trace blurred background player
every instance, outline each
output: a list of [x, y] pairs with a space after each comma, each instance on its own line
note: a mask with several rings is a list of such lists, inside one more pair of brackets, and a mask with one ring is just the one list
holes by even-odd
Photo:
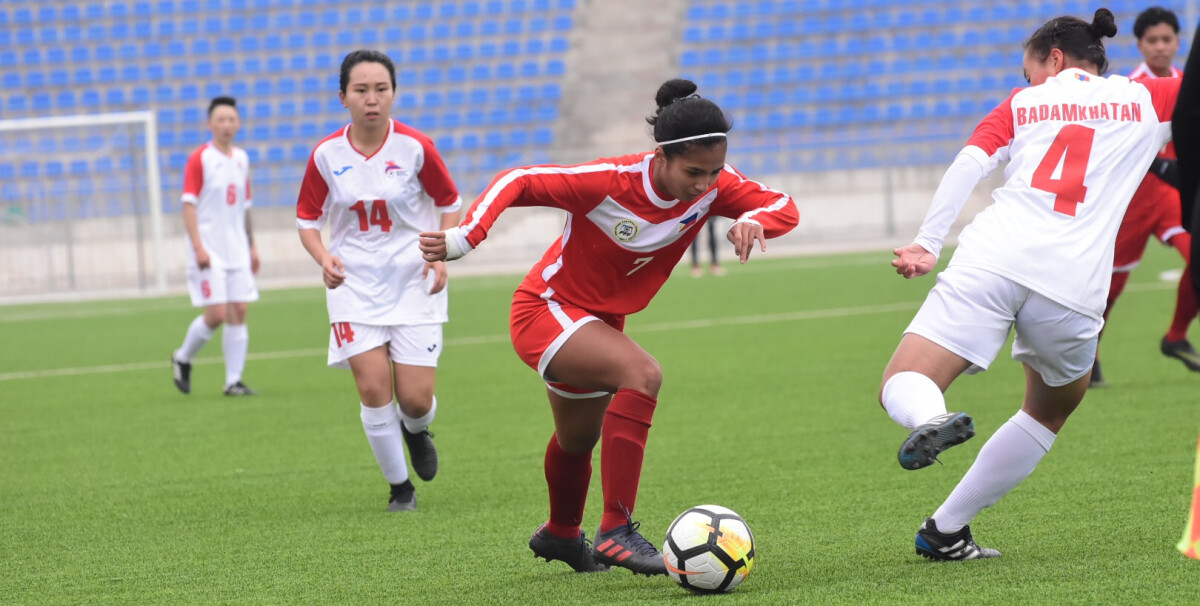
[[[339, 96], [351, 115], [351, 123], [322, 140], [311, 153], [296, 207], [301, 244], [322, 268], [331, 328], [328, 365], [351, 369], [361, 401], [360, 414], [367, 440], [390, 487], [389, 512], [416, 509], [416, 494], [410, 479], [403, 446], [407, 444], [415, 472], [424, 481], [432, 480], [438, 470], [438, 456], [428, 429], [436, 414], [435, 381], [437, 364], [443, 345], [443, 325], [448, 319], [445, 262], [423, 262], [417, 248], [418, 232], [451, 227], [460, 221], [461, 198], [440, 156], [428, 136], [389, 117], [396, 87], [394, 64], [386, 54], [362, 49], [348, 54], [341, 64]], [[330, 248], [326, 249], [319, 230], [331, 223]]]
[[[1155, 236], [1178, 251], [1186, 263], [1178, 287], [1174, 315], [1168, 332], [1161, 340], [1160, 348], [1163, 354], [1181, 360], [1191, 371], [1200, 371], [1200, 357], [1187, 339], [1188, 327], [1198, 314], [1197, 299], [1191, 284], [1191, 236], [1183, 226], [1179, 190], [1171, 181], [1175, 174], [1175, 148], [1169, 143], [1155, 161], [1130, 203], [1117, 236], [1112, 277], [1104, 315], [1106, 323], [1113, 307], [1126, 286], [1131, 272], [1140, 262], [1150, 237]], [[1160, 7], [1152, 7], [1139, 14], [1134, 25], [1134, 32], [1145, 61], [1130, 74], [1130, 79], [1179, 78], [1183, 72], [1171, 63], [1179, 49], [1179, 24], [1175, 13]], [[1094, 387], [1106, 386], [1097, 356], [1090, 383]]]
[[982, 121], [943, 177], [915, 243], [896, 249], [895, 271], [909, 279], [933, 270], [946, 235], [976, 183], [1006, 159], [1005, 184], [993, 192], [994, 202], [962, 231], [955, 254], [908, 328], [884, 372], [879, 400], [892, 419], [911, 431], [897, 455], [905, 470], [932, 465], [939, 453], [974, 436], [973, 420], [966, 413], [947, 412], [943, 393], [959, 375], [987, 370], [1014, 328], [1016, 333], [1012, 356], [1024, 364], [1026, 389], [1022, 408], [987, 441], [970, 469], [938, 510], [919, 527], [915, 541], [917, 553], [929, 559], [952, 560], [999, 557], [998, 550], [978, 547], [967, 524], [1031, 474], [1086, 393], [1102, 320], [1116, 235], [1125, 210], [1148, 165], [1167, 140], [1180, 79], [1132, 81], [1120, 76], [1100, 78], [1108, 63], [1102, 39], [1117, 34], [1112, 12], [1099, 8], [1091, 24], [1073, 17], [1058, 17], [1041, 26], [1026, 43], [1023, 64], [1030, 87], [1017, 90]]
[[[711, 220], [706, 223], [706, 229], [710, 259], [709, 270], [712, 275], [717, 276], [721, 276], [725, 274], [724, 268], [720, 266], [718, 259], [718, 242], [716, 236], [716, 225], [717, 221]], [[694, 239], [690, 248], [691, 266], [691, 273], [693, 277], [702, 277], [704, 273], [704, 269], [700, 261], [700, 237]]]
[[[663, 285], [704, 224], [716, 215], [735, 220], [727, 235], [742, 263], [746, 262], [757, 239], [765, 251], [765, 240], [789, 232], [798, 222], [798, 210], [789, 196], [748, 179], [725, 162], [730, 121], [716, 104], [695, 94], [696, 84], [678, 79], [665, 82], [656, 93], [657, 111], [649, 120], [656, 143], [655, 151], [604, 159], [573, 166], [537, 166], [513, 169], [499, 174], [475, 201], [460, 227], [420, 235], [425, 260], [457, 259], [481, 244], [502, 211], [512, 206], [546, 206], [569, 212], [565, 231], [527, 275], [513, 298], [510, 329], [516, 353], [545, 380], [556, 428], [544, 457], [550, 504], [550, 520], [535, 531], [528, 543], [536, 556], [565, 562], [581, 573], [615, 565], [646, 575], [666, 574], [663, 555], [638, 532], [639, 524], [632, 519], [648, 433], [662, 380], [660, 363], [623, 332], [625, 317], [644, 308]], [[580, 528], [591, 471], [592, 449], [600, 441], [604, 511], [592, 549]]]
[[224, 322], [222, 345], [226, 370], [224, 394], [230, 396], [255, 394], [242, 380], [248, 347], [247, 304], [259, 298], [254, 276], [259, 268], [259, 260], [253, 238], [250, 218], [251, 196], [249, 159], [245, 151], [232, 143], [241, 126], [236, 99], [221, 95], [209, 103], [207, 124], [213, 139], [194, 151], [186, 162], [182, 200], [182, 215], [189, 244], [188, 287], [193, 306], [203, 307], [203, 313], [191, 322], [181, 347], [172, 354], [174, 384], [185, 394], [190, 393], [192, 360]]

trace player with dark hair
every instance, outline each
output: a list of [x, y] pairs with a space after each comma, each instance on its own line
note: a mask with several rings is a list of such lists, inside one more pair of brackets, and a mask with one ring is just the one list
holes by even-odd
[[[1152, 165], [1130, 203], [1117, 236], [1112, 277], [1104, 315], [1106, 322], [1113, 307], [1126, 286], [1131, 272], [1140, 262], [1149, 239], [1156, 235], [1163, 243], [1175, 248], [1184, 259], [1185, 267], [1179, 283], [1174, 314], [1168, 333], [1161, 339], [1160, 348], [1164, 355], [1180, 359], [1191, 371], [1200, 371], [1200, 356], [1187, 339], [1187, 330], [1200, 309], [1191, 284], [1191, 236], [1185, 229], [1182, 218], [1174, 146], [1168, 143]], [[1145, 61], [1129, 75], [1131, 79], [1177, 78], [1183, 73], [1171, 63], [1179, 47], [1179, 27], [1177, 17], [1170, 11], [1157, 6], [1141, 12], [1133, 29]], [[1091, 387], [1105, 387], [1098, 356], [1090, 382]]]
[[[438, 471], [438, 456], [428, 429], [438, 408], [434, 393], [437, 364], [443, 345], [443, 325], [448, 319], [445, 262], [421, 260], [416, 250], [419, 232], [457, 225], [461, 206], [458, 191], [432, 141], [424, 134], [389, 117], [396, 86], [394, 66], [389, 56], [376, 51], [360, 50], [348, 54], [341, 65], [339, 98], [350, 113], [352, 122], [319, 142], [310, 157], [298, 200], [297, 221], [301, 242], [323, 271], [330, 325], [328, 365], [351, 369], [360, 398], [360, 415], [366, 438], [390, 487], [388, 511], [410, 511], [418, 505], [403, 449], [407, 445], [417, 476], [429, 482]], [[326, 222], [331, 226], [330, 247], [326, 248], [320, 232]]]
[[226, 368], [224, 394], [230, 396], [252, 395], [256, 393], [241, 380], [248, 351], [247, 304], [259, 299], [254, 277], [259, 267], [259, 258], [253, 240], [250, 217], [251, 197], [249, 160], [245, 151], [232, 143], [240, 128], [240, 118], [235, 98], [219, 95], [210, 101], [207, 123], [213, 139], [200, 146], [189, 156], [185, 169], [181, 212], [189, 245], [187, 279], [192, 305], [204, 311], [191, 322], [181, 345], [171, 356], [174, 384], [184, 394], [190, 393], [192, 360], [211, 338], [215, 330], [224, 324], [222, 345]]
[[1132, 81], [1121, 76], [1101, 77], [1108, 64], [1102, 39], [1117, 34], [1112, 12], [1101, 8], [1090, 23], [1074, 17], [1057, 17], [1040, 27], [1025, 44], [1023, 66], [1031, 86], [1017, 90], [982, 120], [943, 178], [915, 242], [895, 250], [894, 268], [907, 279], [923, 275], [934, 269], [945, 237], [976, 183], [1007, 159], [1005, 184], [993, 192], [994, 202], [963, 229], [954, 256], [905, 332], [882, 377], [880, 402], [891, 418], [911, 432], [897, 454], [903, 469], [920, 469], [933, 463], [941, 452], [974, 436], [973, 418], [963, 412], [947, 412], [944, 392], [959, 375], [987, 370], [1015, 327], [1012, 357], [1024, 364], [1026, 387], [1022, 408], [989, 439], [968, 472], [938, 510], [921, 525], [915, 540], [917, 553], [930, 559], [951, 560], [998, 557], [999, 551], [978, 547], [967, 524], [1031, 474], [1087, 391], [1109, 282], [1115, 238], [1125, 209], [1157, 151], [1167, 141], [1180, 80]]
[[[527, 275], [514, 296], [511, 312], [511, 335], [517, 354], [545, 380], [556, 429], [545, 454], [545, 473], [549, 491], [550, 517], [528, 540], [535, 556], [563, 561], [580, 573], [617, 565], [645, 575], [667, 574], [662, 554], [638, 532], [639, 524], [632, 519], [648, 433], [663, 378], [661, 364], [622, 331], [626, 316], [644, 308], [661, 287], [706, 222], [716, 215], [735, 220], [726, 234], [741, 262], [746, 262], [755, 243], [784, 234], [795, 226], [799, 215], [791, 197], [749, 179], [725, 162], [730, 121], [716, 104], [695, 94], [696, 85], [683, 79], [664, 82], [656, 96], [658, 111], [649, 119], [656, 144], [654, 151], [604, 159], [572, 166], [530, 166], [501, 172], [474, 202], [461, 226], [420, 235], [425, 260], [458, 259], [480, 245], [503, 210], [516, 206], [545, 206], [569, 212], [564, 232]], [[600, 441], [604, 510], [593, 549], [580, 528], [591, 471], [592, 449]]]

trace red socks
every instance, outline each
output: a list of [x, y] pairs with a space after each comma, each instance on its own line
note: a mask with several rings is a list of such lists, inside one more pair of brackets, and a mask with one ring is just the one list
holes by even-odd
[[1196, 317], [1200, 307], [1197, 303], [1196, 294], [1192, 286], [1192, 265], [1188, 263], [1185, 268], [1177, 290], [1177, 299], [1172, 323], [1166, 335], [1167, 340], [1173, 342], [1186, 339], [1189, 326]]
[[592, 469], [591, 464], [592, 453], [572, 454], [564, 451], [558, 443], [556, 435], [552, 435], [545, 456], [545, 475], [549, 491], [550, 503], [550, 517], [547, 527], [548, 532], [560, 538], [573, 539], [579, 536]]
[[648, 433], [656, 404], [656, 399], [644, 393], [623, 388], [616, 393], [607, 409], [603, 424], [601, 443], [601, 469], [604, 504], [604, 510], [600, 527], [603, 532], [627, 523], [626, 512], [632, 512], [635, 504]]

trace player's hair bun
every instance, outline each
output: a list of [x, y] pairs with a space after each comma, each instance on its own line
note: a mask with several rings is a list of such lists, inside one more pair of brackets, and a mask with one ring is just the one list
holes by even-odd
[[695, 83], [689, 80], [676, 78], [668, 81], [661, 85], [655, 96], [657, 105], [660, 109], [669, 105], [679, 99], [687, 97], [695, 93], [698, 87]]
[[1094, 15], [1093, 22], [1087, 27], [1095, 38], [1099, 39], [1103, 37], [1114, 37], [1118, 31], [1114, 15], [1108, 8], [1098, 8]]

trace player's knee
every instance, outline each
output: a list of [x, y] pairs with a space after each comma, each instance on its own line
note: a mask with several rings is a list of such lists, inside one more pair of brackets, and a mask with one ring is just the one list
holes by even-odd
[[663, 380], [662, 366], [652, 357], [648, 355], [632, 362], [628, 369], [625, 383], [622, 387], [639, 391], [655, 397], [657, 396]]
[[215, 329], [221, 326], [226, 321], [226, 313], [224, 307], [215, 306], [207, 309], [204, 315], [206, 325], [211, 329]]
[[416, 418], [425, 416], [431, 410], [433, 402], [432, 393], [397, 392], [397, 402], [403, 412], [410, 417]]

